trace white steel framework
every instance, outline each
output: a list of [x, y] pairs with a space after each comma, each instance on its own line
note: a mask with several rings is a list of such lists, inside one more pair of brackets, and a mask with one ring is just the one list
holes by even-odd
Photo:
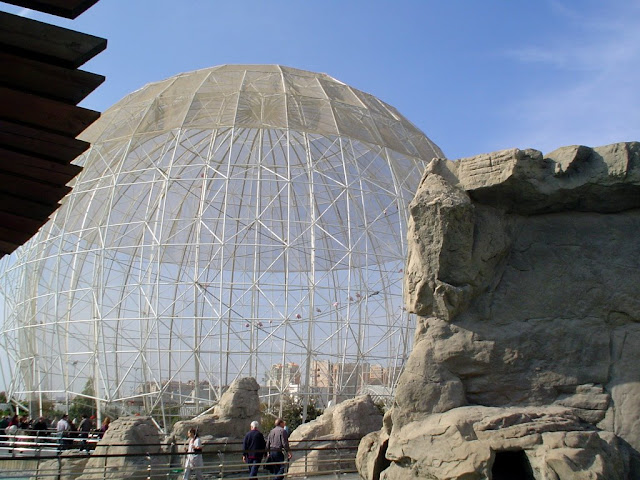
[[408, 351], [412, 334], [411, 318], [402, 309], [402, 285], [408, 200], [412, 198], [426, 163], [442, 151], [392, 107], [328, 76], [279, 66], [222, 66], [184, 74], [142, 88], [121, 100], [84, 134], [93, 147], [78, 160], [84, 167], [59, 211], [35, 237], [15, 254], [1, 276], [6, 301], [2, 340], [12, 373], [9, 394], [25, 399], [80, 395], [88, 379], [93, 379], [95, 401], [162, 416], [169, 405], [192, 415], [209, 408], [238, 376], [256, 376], [265, 402], [273, 402], [283, 394], [325, 402], [354, 395], [374, 384], [391, 393]]

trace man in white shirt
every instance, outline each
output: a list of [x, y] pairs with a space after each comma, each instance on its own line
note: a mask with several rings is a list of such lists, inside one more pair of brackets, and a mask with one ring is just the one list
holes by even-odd
[[65, 439], [66, 432], [70, 431], [70, 425], [68, 421], [68, 415], [64, 414], [57, 423], [56, 428], [57, 434], [59, 438], [58, 441], [58, 451], [65, 449], [67, 441]]

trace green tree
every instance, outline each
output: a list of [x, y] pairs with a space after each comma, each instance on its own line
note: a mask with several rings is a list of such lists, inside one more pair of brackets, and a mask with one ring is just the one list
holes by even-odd
[[[282, 417], [291, 432], [303, 423], [303, 417], [304, 405], [290, 396], [283, 396], [282, 413]], [[263, 431], [266, 432], [273, 428], [275, 419], [280, 409], [279, 402], [272, 406], [272, 411], [268, 412], [264, 411], [262, 415], [262, 423]], [[313, 420], [322, 414], [324, 411], [316, 407], [315, 400], [311, 398], [307, 407], [307, 415], [305, 423]]]
[[79, 419], [84, 414], [89, 417], [96, 414], [95, 400], [91, 397], [95, 397], [95, 391], [93, 383], [93, 379], [88, 379], [82, 392], [82, 393], [74, 398], [69, 408], [69, 415], [72, 420], [74, 418]]
[[55, 409], [55, 403], [43, 394], [41, 398], [42, 406], [40, 406], [40, 398], [35, 399], [32, 404], [32, 410], [30, 413], [33, 418], [37, 418], [40, 414], [41, 410], [43, 416], [49, 418], [60, 416], [60, 412]]

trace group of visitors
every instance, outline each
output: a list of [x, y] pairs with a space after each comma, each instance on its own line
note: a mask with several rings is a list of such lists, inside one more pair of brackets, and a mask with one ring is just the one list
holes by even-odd
[[[8, 435], [15, 434], [20, 430], [25, 434], [38, 435], [43, 435], [52, 430], [58, 432], [78, 432], [77, 436], [82, 437], [81, 434], [90, 432], [96, 430], [95, 423], [95, 416], [82, 415], [82, 418], [79, 423], [76, 419], [70, 420], [68, 415], [64, 414], [60, 419], [51, 421], [43, 416], [33, 419], [27, 416], [10, 415], [6, 416], [0, 420], [0, 432]], [[108, 428], [110, 423], [110, 418], [106, 416], [96, 433], [104, 434]]]
[[16, 415], [8, 416], [0, 420], [0, 435], [4, 434], [8, 436], [25, 435], [39, 437], [55, 436], [58, 450], [59, 451], [65, 450], [74, 447], [74, 441], [79, 438], [80, 444], [75, 447], [89, 452], [89, 448], [88, 439], [91, 433], [101, 438], [109, 427], [110, 421], [110, 417], [105, 417], [99, 429], [96, 429], [95, 420], [95, 416], [82, 415], [82, 419], [78, 422], [76, 419], [70, 420], [68, 414], [63, 414], [59, 420], [51, 422], [43, 416], [36, 419], [32, 419], [27, 416], [20, 416]]
[[283, 480], [287, 462], [291, 459], [292, 455], [289, 444], [289, 434], [286, 428], [286, 422], [281, 418], [276, 418], [274, 427], [269, 433], [266, 440], [263, 435], [259, 430], [259, 423], [256, 421], [251, 422], [250, 430], [245, 436], [243, 443], [243, 462], [247, 463], [249, 468], [249, 476], [253, 478], [257, 477], [258, 471], [264, 457], [266, 458], [265, 469], [270, 473], [275, 476], [274, 480]]
[[0, 422], [0, 433], [3, 433], [7, 435], [15, 435], [20, 430], [29, 434], [36, 435], [47, 430], [49, 426], [44, 417], [40, 417], [39, 419], [35, 420], [27, 416], [11, 415], [13, 416], [5, 416]]
[[81, 440], [80, 446], [78, 447], [81, 451], [86, 450], [87, 454], [90, 450], [88, 442], [89, 435], [93, 432], [101, 438], [108, 429], [110, 422], [110, 417], [105, 417], [100, 428], [96, 430], [94, 421], [96, 417], [83, 414], [82, 419], [76, 428], [76, 421], [70, 421], [67, 414], [64, 414], [56, 424], [56, 432], [58, 439], [59, 450], [70, 448], [73, 444], [73, 438], [77, 438]]
[[[283, 480], [287, 463], [292, 457], [288, 439], [289, 435], [286, 426], [286, 422], [281, 418], [276, 418], [274, 427], [268, 435], [266, 440], [261, 432], [257, 421], [251, 421], [250, 430], [243, 439], [243, 452], [242, 459], [248, 466], [249, 478], [256, 478], [262, 461], [266, 459], [265, 468], [268, 472], [275, 476], [273, 480]], [[203, 480], [202, 469], [203, 465], [202, 454], [202, 444], [196, 428], [191, 428], [188, 432], [188, 442], [185, 448], [187, 454], [185, 460], [183, 480], [188, 480], [193, 469], [197, 480]]]

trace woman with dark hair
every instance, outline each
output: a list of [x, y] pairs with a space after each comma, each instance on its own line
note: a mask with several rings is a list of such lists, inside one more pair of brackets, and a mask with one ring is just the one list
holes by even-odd
[[202, 445], [201, 440], [195, 428], [191, 428], [188, 432], [188, 443], [185, 449], [187, 453], [185, 461], [185, 466], [183, 480], [188, 480], [192, 469], [195, 471], [197, 480], [203, 480], [202, 467], [203, 467], [202, 450]]

